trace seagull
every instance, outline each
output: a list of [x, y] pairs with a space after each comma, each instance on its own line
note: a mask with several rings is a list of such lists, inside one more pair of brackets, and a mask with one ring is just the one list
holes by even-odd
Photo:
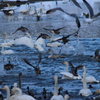
[[83, 0], [84, 4], [85, 4], [89, 11], [89, 18], [84, 21], [88, 23], [89, 23], [89, 24], [94, 21], [97, 20], [97, 17], [100, 16], [100, 12], [95, 15], [94, 14], [93, 8], [91, 6], [86, 0]]
[[63, 26], [63, 27], [55, 29], [51, 29], [43, 28], [44, 30], [48, 30], [51, 31], [49, 32], [54, 31], [55, 34], [60, 34], [60, 32], [59, 31], [67, 26]]
[[71, 66], [71, 72], [72, 72], [74, 76], [80, 76], [77, 74], [77, 70], [83, 68], [84, 66], [85, 65], [80, 65], [76, 67], [73, 66], [72, 62], [69, 62], [69, 63]]
[[27, 59], [23, 58], [25, 59], [23, 59], [25, 63], [34, 68], [35, 71], [37, 75], [40, 74], [41, 74], [41, 69], [40, 71], [39, 65], [41, 61], [42, 57], [41, 58], [41, 53], [39, 53], [39, 55], [38, 62], [36, 66], [34, 66], [27, 61]]
[[16, 31], [11, 34], [13, 34], [20, 30], [20, 31], [25, 32], [29, 32], [30, 33], [30, 31], [28, 29], [28, 28], [22, 26], [20, 27], [19, 28], [15, 30]]
[[77, 31], [73, 33], [66, 36], [64, 36], [61, 38], [60, 38], [57, 40], [55, 41], [63, 40], [61, 41], [65, 44], [70, 40], [68, 38], [73, 35], [77, 36], [76, 35], [76, 34], [78, 31], [77, 29]]
[[46, 11], [46, 14], [50, 14], [58, 10], [70, 16], [75, 18], [76, 20], [77, 27], [80, 28], [81, 26], [80, 22], [76, 14], [72, 13], [74, 14], [70, 14], [66, 12], [60, 7], [55, 7], [57, 8], [53, 8], [51, 9]]
[[75, 0], [68, 0], [71, 1], [78, 7], [82, 9], [82, 8], [79, 3]]

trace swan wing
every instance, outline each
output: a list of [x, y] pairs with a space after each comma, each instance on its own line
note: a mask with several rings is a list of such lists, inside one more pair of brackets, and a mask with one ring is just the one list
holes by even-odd
[[73, 78], [74, 77], [72, 73], [66, 72], [60, 72], [60, 74], [67, 76], [65, 77]]

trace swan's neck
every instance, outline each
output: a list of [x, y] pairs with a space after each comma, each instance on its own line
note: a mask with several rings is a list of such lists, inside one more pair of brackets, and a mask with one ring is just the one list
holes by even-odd
[[19, 74], [18, 80], [19, 84], [19, 88], [21, 89], [21, 76]]
[[44, 39], [40, 37], [38, 40], [37, 39], [35, 43], [39, 44], [45, 47], [45, 43]]
[[56, 95], [57, 97], [58, 93], [58, 87], [57, 89], [58, 82], [58, 78], [55, 78], [55, 82], [54, 91], [54, 95]]
[[30, 9], [29, 8], [29, 5], [27, 3], [26, 5], [26, 10]]
[[64, 64], [66, 65], [66, 72], [68, 72], [68, 63]]
[[83, 70], [84, 68], [83, 77], [83, 89], [87, 89], [86, 76], [86, 69], [84, 65]]
[[2, 46], [2, 48], [1, 52], [4, 52], [4, 46]]
[[6, 43], [7, 39], [7, 33], [5, 36], [4, 43]]
[[7, 96], [6, 100], [10, 100], [10, 91], [8, 87], [7, 86], [6, 92], [7, 90]]
[[22, 94], [22, 92], [20, 88], [14, 87], [13, 90], [14, 88], [14, 92], [15, 94], [11, 96], [9, 100], [11, 99], [12, 100], [16, 100], [14, 99], [18, 96], [21, 96]]
[[31, 35], [28, 33], [26, 34], [28, 35], [30, 39], [32, 39]]
[[53, 31], [51, 38], [50, 37], [50, 42], [52, 42], [54, 38], [55, 33]]
[[16, 92], [18, 93], [15, 95], [20, 96], [22, 95], [22, 90], [19, 88], [15, 88], [15, 92]]
[[7, 4], [8, 8], [9, 11], [11, 7], [10, 4]]
[[54, 55], [54, 53], [51, 49], [51, 55]]

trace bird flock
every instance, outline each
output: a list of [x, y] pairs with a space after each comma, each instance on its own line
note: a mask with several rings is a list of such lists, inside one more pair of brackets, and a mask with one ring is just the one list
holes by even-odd
[[[67, 27], [67, 25], [54, 29], [55, 28], [50, 29], [52, 28], [43, 27], [43, 31], [44, 30], [52, 34], [51, 36], [45, 33], [43, 33], [41, 32], [38, 36], [33, 38], [31, 35], [31, 31], [26, 27], [22, 26], [18, 27], [15, 31], [11, 33], [12, 36], [18, 33], [18, 32], [22, 32], [23, 34], [23, 36], [19, 38], [17, 37], [15, 37], [11, 40], [7, 41], [7, 33], [5, 33], [1, 34], [5, 37], [3, 43], [0, 43], [1, 50], [1, 54], [4, 55], [12, 55], [16, 52], [11, 49], [6, 50], [5, 48], [11, 48], [15, 46], [18, 46], [23, 45], [38, 53], [38, 61], [36, 65], [31, 64], [31, 62], [26, 58], [22, 58], [22, 61], [25, 62], [26, 65], [29, 66], [34, 69], [34, 71], [37, 77], [42, 74], [42, 70], [40, 66], [42, 59], [43, 56], [51, 53], [52, 54], [48, 56], [47, 59], [62, 59], [62, 60], [67, 57], [68, 51], [73, 51], [75, 56], [76, 54], [77, 56], [78, 45], [79, 47], [84, 47], [83, 46], [79, 40], [79, 30], [81, 30], [81, 26], [82, 26], [78, 16], [74, 13], [71, 13], [67, 12], [60, 7], [50, 8], [46, 11], [44, 8], [44, 6], [41, 2], [40, 6], [41, 5], [39, 9], [36, 8], [36, 6], [32, 6], [31, 7], [29, 3], [26, 3], [26, 9], [22, 10], [19, 10], [18, 18], [22, 18], [22, 19], [27, 16], [31, 15], [32, 17], [36, 17], [36, 20], [39, 21], [41, 20], [41, 16], [44, 15], [51, 15], [57, 11], [63, 12], [63, 13], [68, 15], [70, 17], [74, 18], [76, 23], [77, 29], [76, 31], [67, 35], [60, 36], [59, 35], [61, 30]], [[21, 78], [22, 77], [24, 76], [23, 73], [19, 73], [18, 78], [18, 83], [15, 82], [13, 85], [11, 89], [10, 88], [8, 85], [4, 85], [0, 91], [2, 92], [2, 90], [6, 90], [7, 94], [6, 96], [6, 100], [67, 100], [72, 98], [72, 97], [67, 90], [67, 88], [64, 94], [60, 93], [62, 92], [62, 87], [58, 88], [58, 83], [59, 85], [58, 78], [60, 78], [56, 75], [54, 75], [54, 92], [51, 91], [49, 92], [48, 93], [44, 87], [42, 93], [41, 92], [42, 97], [37, 97], [31, 92], [29, 87], [27, 87], [27, 93], [24, 93], [21, 86], [22, 85]], [[74, 66], [72, 61], [65, 61], [61, 63], [64, 64], [66, 68], [66, 70], [62, 72], [62, 71], [58, 74], [62, 76], [62, 79], [60, 80], [81, 80], [83, 87], [76, 95], [84, 96], [86, 97], [91, 96], [96, 93], [100, 93], [100, 89], [99, 89], [96, 91], [92, 92], [90, 88], [93, 88], [91, 84], [89, 88], [88, 86], [88, 83], [99, 84], [100, 82], [100, 81], [95, 78], [95, 77], [91, 75], [87, 76], [86, 67], [84, 64], [79, 64], [78, 66]], [[96, 20], [100, 16], [100, 12], [95, 15], [91, 6], [86, 0], [82, 0], [83, 2], [86, 6], [89, 11], [89, 15], [87, 18], [86, 13], [82, 13], [85, 17], [85, 21], [90, 24], [92, 22]], [[3, 9], [1, 9], [1, 13], [2, 12], [7, 16], [14, 16], [16, 9], [12, 9], [10, 5], [8, 3], [8, 8], [7, 10]], [[96, 49], [94, 53], [94, 56], [89, 55], [90, 58], [92, 58], [99, 63], [100, 63], [100, 49]], [[14, 66], [10, 60], [9, 60], [7, 64], [4, 65], [4, 70], [6, 71], [13, 70], [15, 66]], [[70, 37], [76, 37], [78, 42], [76, 48], [74, 46], [70, 45], [69, 46]], [[75, 0], [69, 0], [72, 2], [80, 9], [82, 9], [82, 8], [79, 3]], [[96, 97], [89, 98], [89, 100], [100, 100], [100, 95]], [[83, 75], [82, 76], [77, 72], [80, 70], [82, 70]], [[4, 100], [2, 93], [1, 92], [0, 94], [0, 99], [3, 100]], [[35, 9], [32, 11], [31, 12], [32, 7]], [[56, 4], [58, 7], [58, 4], [56, 0]], [[84, 52], [83, 48], [81, 52]], [[58, 35], [59, 37], [55, 37], [56, 34], [56, 36]]]

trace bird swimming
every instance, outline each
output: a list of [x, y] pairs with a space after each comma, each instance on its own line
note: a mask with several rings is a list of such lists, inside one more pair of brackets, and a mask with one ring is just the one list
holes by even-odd
[[9, 63], [4, 65], [4, 70], [8, 71], [9, 70], [14, 68], [14, 65], [10, 63], [10, 60]]
[[77, 15], [73, 13], [74, 14], [70, 14], [64, 11], [61, 7], [56, 7], [58, 8], [49, 9], [51, 10], [46, 11], [46, 14], [50, 14], [58, 10], [70, 16], [75, 18], [76, 20], [77, 27], [80, 28], [81, 26], [80, 22]]
[[100, 49], [98, 49], [95, 51], [95, 55], [94, 59], [99, 62], [100, 62], [100, 53], [99, 55]]
[[92, 94], [91, 90], [87, 88], [86, 75], [86, 69], [84, 65], [83, 67], [83, 71], [84, 69], [83, 76], [83, 90], [82, 88], [79, 92], [79, 95], [86, 96], [92, 95]]

